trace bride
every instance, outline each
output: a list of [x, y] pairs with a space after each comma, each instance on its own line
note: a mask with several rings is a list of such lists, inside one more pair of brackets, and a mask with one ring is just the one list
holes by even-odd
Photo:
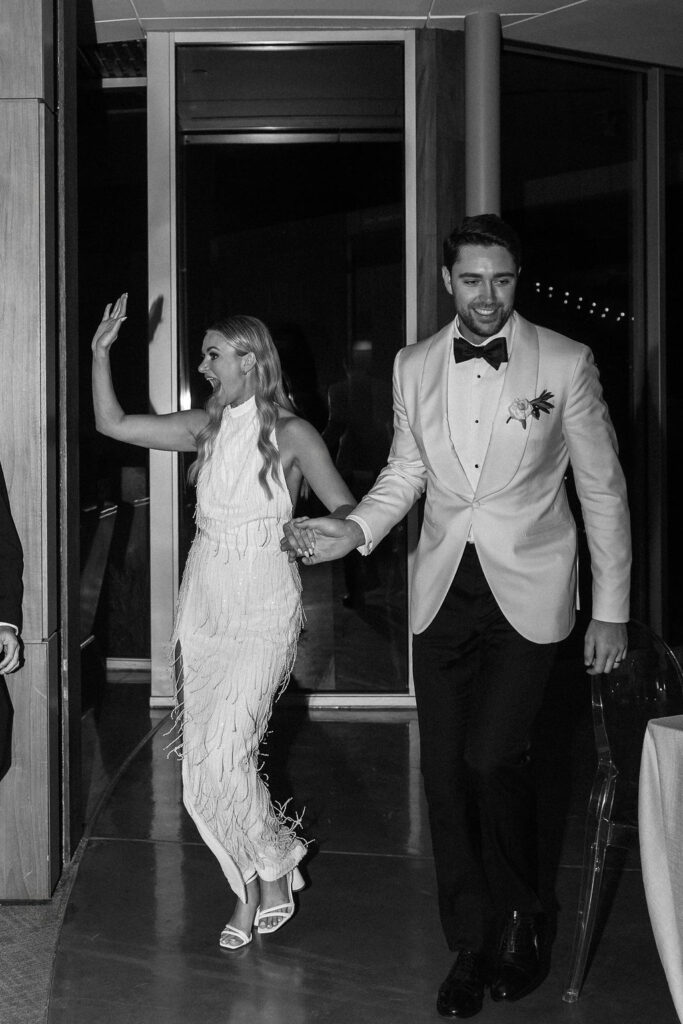
[[318, 432], [294, 413], [283, 388], [279, 358], [266, 326], [251, 316], [234, 316], [216, 323], [204, 336], [199, 370], [213, 390], [205, 408], [166, 414], [125, 415], [116, 397], [110, 367], [110, 350], [126, 317], [126, 293], [106, 309], [92, 341], [93, 361], [92, 381], [97, 430], [117, 440], [156, 449], [198, 452], [189, 477], [197, 486], [196, 533], [184, 571], [172, 641], [177, 684], [177, 750], [182, 759], [183, 801], [205, 843], [213, 851], [238, 901], [219, 939], [221, 947], [233, 950], [250, 943], [254, 927], [261, 934], [275, 932], [294, 914], [293, 891], [304, 887], [298, 865], [307, 850], [283, 807], [274, 807], [258, 768], [259, 752], [275, 699], [286, 685], [294, 660], [302, 615], [298, 567], [280, 549], [280, 541], [304, 478], [332, 514], [342, 518], [356, 502], [337, 472]]

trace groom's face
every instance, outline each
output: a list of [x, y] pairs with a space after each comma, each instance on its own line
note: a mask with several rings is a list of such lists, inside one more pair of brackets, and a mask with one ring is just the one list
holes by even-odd
[[518, 272], [513, 257], [507, 249], [501, 246], [481, 246], [470, 245], [461, 247], [458, 258], [452, 268], [442, 267], [442, 273], [445, 287], [454, 300], [455, 310], [458, 315], [461, 333], [472, 344], [482, 344], [500, 332], [513, 310]]

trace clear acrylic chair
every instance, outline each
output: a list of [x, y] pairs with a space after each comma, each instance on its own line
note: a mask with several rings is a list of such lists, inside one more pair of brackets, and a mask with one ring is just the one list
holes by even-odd
[[587, 811], [581, 884], [570, 970], [562, 1000], [570, 1003], [577, 1002], [583, 983], [597, 918], [606, 854], [609, 847], [629, 848], [637, 835], [637, 794], [641, 752], [647, 724], [651, 719], [683, 713], [683, 672], [673, 652], [664, 641], [645, 625], [631, 620], [628, 625], [628, 654], [620, 666], [609, 674], [592, 677], [592, 714], [598, 763]]

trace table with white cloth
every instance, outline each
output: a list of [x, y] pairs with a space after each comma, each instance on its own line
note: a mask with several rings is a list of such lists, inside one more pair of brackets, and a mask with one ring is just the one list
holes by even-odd
[[639, 837], [643, 880], [650, 919], [658, 950], [679, 1019], [683, 1022], [683, 715], [650, 720], [648, 724], [643, 745], [639, 785]]

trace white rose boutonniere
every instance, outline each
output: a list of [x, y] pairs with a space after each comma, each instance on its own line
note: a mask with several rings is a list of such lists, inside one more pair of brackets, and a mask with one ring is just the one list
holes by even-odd
[[526, 429], [528, 418], [533, 417], [539, 420], [541, 411], [549, 414], [554, 405], [550, 400], [555, 396], [545, 389], [538, 397], [532, 399], [518, 398], [511, 403], [508, 409], [509, 415], [506, 421], [507, 424], [511, 419], [519, 421], [524, 429]]

